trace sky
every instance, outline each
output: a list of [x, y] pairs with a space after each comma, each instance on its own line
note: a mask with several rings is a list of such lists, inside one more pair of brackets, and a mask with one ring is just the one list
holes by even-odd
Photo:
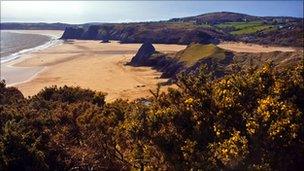
[[183, 17], [197, 15], [210, 12], [215, 12], [226, 11], [243, 13], [260, 16], [286, 16], [303, 17], [303, 1], [249, 1], [245, 0], [231, 1], [218, 1], [214, 0], [206, 1], [128, 1], [1, 1], [1, 22], [46, 22], [50, 23], [57, 22], [62, 22], [74, 24], [78, 24], [92, 22], [127, 22], [154, 21], [165, 20], [178, 17]]

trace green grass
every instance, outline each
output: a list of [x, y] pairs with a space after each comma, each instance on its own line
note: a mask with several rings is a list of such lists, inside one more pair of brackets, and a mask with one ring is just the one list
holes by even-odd
[[243, 29], [248, 27], [252, 27], [264, 25], [263, 22], [259, 21], [254, 21], [250, 22], [228, 22], [217, 25], [215, 26], [222, 29], [229, 28], [233, 28], [237, 30]]
[[234, 35], [238, 35], [247, 34], [255, 33], [258, 31], [266, 30], [270, 30], [274, 28], [273, 25], [266, 24], [260, 21], [254, 21], [250, 22], [227, 22], [222, 24], [216, 25], [217, 28], [224, 29], [230, 29], [233, 31], [229, 32]]
[[273, 26], [267, 25], [262, 25], [260, 26], [248, 27], [240, 30], [229, 32], [234, 35], [239, 35], [248, 34], [255, 33], [259, 31], [273, 29]]
[[177, 58], [181, 61], [185, 62], [187, 66], [191, 66], [192, 65], [199, 60], [207, 57], [211, 57], [211, 56], [215, 58], [221, 59], [225, 58], [225, 50], [220, 48], [213, 44], [209, 44], [205, 45], [201, 44], [191, 44], [185, 49], [181, 51], [180, 51], [176, 54], [176, 58]]

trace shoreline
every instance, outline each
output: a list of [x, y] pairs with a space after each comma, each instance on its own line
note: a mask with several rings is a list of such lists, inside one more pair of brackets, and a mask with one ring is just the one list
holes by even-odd
[[[7, 32], [20, 34], [35, 35], [40, 35], [48, 37], [50, 40], [40, 45], [36, 46], [30, 48], [22, 49], [19, 51], [11, 54], [7, 56], [2, 57], [1, 59], [1, 63], [8, 63], [18, 59], [19, 58], [27, 54], [28, 54], [41, 50], [54, 46], [55, 46], [63, 42], [62, 40], [59, 40], [60, 36], [59, 38], [60, 31], [56, 30], [57, 31], [53, 30], [1, 30], [1, 32]], [[54, 31], [59, 33], [51, 33], [54, 32]], [[7, 58], [9, 59], [6, 59]]]
[[[62, 40], [58, 40], [59, 36], [61, 33], [61, 31], [56, 30], [2, 30], [0, 31], [22, 34], [34, 34], [46, 36], [50, 38], [50, 40], [40, 45], [31, 48], [25, 49], [23, 49], [18, 52], [16, 52], [1, 59], [1, 79], [5, 79], [7, 84], [7, 86], [13, 86], [30, 81], [36, 76], [43, 71], [47, 68], [43, 67], [25, 67], [15, 66], [15, 64], [24, 60], [26, 60], [26, 57], [33, 53], [37, 52], [42, 51], [48, 48], [60, 45], [63, 41]], [[23, 75], [23, 79], [17, 76], [14, 75]]]
[[[42, 68], [41, 68], [37, 71], [34, 73], [33, 74], [33, 75], [26, 79], [27, 80], [22, 81], [14, 82], [16, 83], [7, 84], [8, 87], [17, 86], [17, 85], [26, 83], [31, 81], [41, 73], [45, 71], [47, 68], [48, 67], [44, 67]], [[8, 67], [21, 68], [27, 68], [31, 69], [31, 67], [18, 67], [10, 66]]]

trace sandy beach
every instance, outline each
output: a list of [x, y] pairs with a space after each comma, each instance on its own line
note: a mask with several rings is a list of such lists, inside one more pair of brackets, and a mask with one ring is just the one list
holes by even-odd
[[[67, 85], [70, 86], [77, 86], [107, 93], [106, 101], [111, 101], [120, 98], [133, 100], [140, 97], [151, 96], [150, 90], [155, 90], [158, 82], [159, 84], [168, 80], [160, 78], [161, 73], [149, 67], [134, 67], [126, 65], [136, 53], [142, 44], [121, 44], [115, 40], [110, 43], [100, 43], [100, 41], [82, 40], [66, 41], [58, 45], [25, 55], [18, 59], [1, 66], [1, 72], [6, 74], [8, 81], [8, 86], [15, 86], [26, 96], [31, 96], [36, 94], [45, 87], [54, 85], [61, 86]], [[238, 52], [250, 52], [252, 53], [278, 51], [293, 51], [293, 48], [269, 47], [258, 45], [241, 43], [223, 42], [218, 47]], [[180, 51], [186, 47], [185, 45], [176, 45], [154, 44], [157, 51], [169, 53]], [[63, 31], [44, 31], [30, 30], [26, 33], [50, 35], [60, 37]], [[14, 31], [23, 33], [25, 31]], [[163, 87], [164, 91], [167, 87]]]
[[[15, 67], [44, 67], [43, 71], [29, 81], [19, 84], [14, 85], [26, 96], [30, 96], [35, 94], [45, 87], [54, 85], [61, 86], [67, 85], [70, 86], [79, 86], [83, 88], [89, 88], [93, 90], [105, 92], [108, 94], [106, 98], [107, 101], [111, 101], [118, 98], [127, 98], [131, 100], [141, 97], [145, 97], [151, 95], [150, 90], [155, 90], [157, 83], [165, 82], [167, 79], [160, 79], [160, 73], [148, 67], [134, 67], [125, 65], [135, 55], [141, 44], [121, 44], [116, 41], [112, 41], [111, 43], [101, 43], [98, 41], [72, 40], [64, 43], [60, 45], [27, 55], [15, 61], [12, 65]], [[163, 52], [175, 52], [184, 49], [185, 45], [163, 45], [159, 44], [155, 46], [156, 50]]]
[[253, 53], [270, 52], [276, 51], [287, 52], [291, 52], [295, 51], [295, 49], [291, 47], [287, 47], [271, 46], [261, 45], [249, 43], [237, 42], [233, 42], [225, 41], [227, 42], [222, 42], [218, 45], [219, 47], [224, 49], [229, 50], [236, 52], [244, 52]]

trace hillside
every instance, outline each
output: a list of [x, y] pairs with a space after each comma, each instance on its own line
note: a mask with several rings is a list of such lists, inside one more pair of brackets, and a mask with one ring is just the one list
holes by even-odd
[[96, 40], [107, 39], [118, 40], [124, 43], [141, 43], [148, 41], [155, 43], [178, 44], [203, 43], [206, 44], [213, 43], [217, 43], [221, 41], [240, 41], [271, 45], [277, 45], [299, 47], [303, 47], [303, 18], [285, 17], [261, 17], [229, 12], [215, 12], [189, 17], [171, 19], [167, 21], [146, 22], [132, 23], [90, 23], [74, 25], [59, 23], [1, 23], [0, 29], [58, 29], [62, 30], [65, 29], [65, 32], [62, 37], [64, 39], [79, 39]]
[[303, 47], [303, 38], [300, 36], [303, 35], [303, 19], [288, 17], [259, 17], [242, 14], [226, 12], [220, 12], [218, 13], [212, 13], [191, 17], [181, 18], [177, 18], [166, 21], [158, 22], [127, 23], [94, 25], [89, 27], [88, 29], [82, 28], [82, 35], [76, 35], [70, 34], [75, 29], [80, 29], [78, 28], [67, 28], [66, 33], [61, 37], [64, 39], [90, 39], [99, 40], [105, 37], [111, 39], [120, 41], [123, 43], [141, 43], [147, 41], [154, 43], [179, 44], [202, 43], [206, 44], [213, 43], [218, 43], [221, 41], [240, 41], [263, 44], [299, 47]]
[[213, 44], [201, 45], [203, 44], [191, 44], [184, 50], [178, 52], [174, 57], [180, 61], [184, 62], [186, 66], [190, 66], [194, 65], [197, 61], [208, 57], [212, 57], [217, 60], [222, 60], [226, 58], [225, 50], [218, 47]]
[[204, 23], [212, 25], [228, 22], [233, 22], [250, 21], [254, 21], [259, 20], [259, 17], [244, 14], [229, 12], [216, 12], [212, 13], [208, 13], [200, 15], [194, 16], [189, 17], [179, 18], [170, 19], [169, 21], [174, 22], [191, 22]]
[[273, 17], [268, 16], [264, 17], [258, 16], [254, 16], [246, 14], [230, 12], [214, 12], [212, 13], [208, 13], [195, 16], [179, 18], [174, 18], [169, 20], [169, 22], [190, 22], [203, 23], [211, 25], [215, 25], [223, 23], [232, 22], [245, 22], [260, 21], [271, 22], [275, 21], [282, 22], [295, 22], [301, 20], [300, 18], [291, 17], [277, 16], [271, 16]]

